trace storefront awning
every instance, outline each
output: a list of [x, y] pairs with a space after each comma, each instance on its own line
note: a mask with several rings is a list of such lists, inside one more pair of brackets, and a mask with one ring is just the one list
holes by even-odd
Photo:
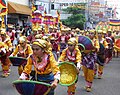
[[8, 13], [13, 13], [24, 14], [29, 15], [33, 12], [32, 11], [28, 6], [15, 3], [11, 2], [8, 2]]

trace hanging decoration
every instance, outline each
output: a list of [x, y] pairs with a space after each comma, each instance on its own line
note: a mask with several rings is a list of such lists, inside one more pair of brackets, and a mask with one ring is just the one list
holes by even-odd
[[52, 16], [50, 14], [46, 14], [44, 17], [44, 19], [43, 23], [47, 25], [53, 25], [54, 24], [54, 20]]

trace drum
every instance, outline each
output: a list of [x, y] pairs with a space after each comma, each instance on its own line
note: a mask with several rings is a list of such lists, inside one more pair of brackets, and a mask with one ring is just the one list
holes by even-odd
[[113, 40], [109, 37], [106, 37], [106, 39], [107, 43], [112, 44], [113, 44]]
[[10, 60], [13, 66], [21, 66], [19, 65], [27, 64], [27, 59], [22, 57], [9, 57]]
[[99, 51], [100, 55], [101, 53], [104, 54], [105, 50], [105, 48], [103, 44], [101, 43], [99, 43], [100, 47]]
[[49, 92], [51, 88], [50, 89], [50, 84], [42, 82], [35, 81], [29, 80], [17, 80], [13, 82], [13, 84], [20, 95], [47, 95]]
[[83, 44], [79, 43], [78, 42], [78, 47], [80, 51], [84, 51], [85, 50], [85, 46]]
[[97, 55], [97, 63], [102, 66], [104, 65], [105, 59], [105, 48], [103, 44], [101, 43], [100, 42], [100, 47], [99, 51]]
[[82, 35], [78, 37], [78, 43], [83, 44], [85, 48], [85, 50], [93, 50], [94, 48], [94, 46], [90, 38], [89, 38], [85, 36], [82, 36]]
[[73, 64], [75, 63], [69, 62], [62, 62], [57, 66], [59, 66], [60, 72], [60, 80], [59, 84], [63, 86], [69, 86], [76, 82], [78, 76], [77, 73], [78, 72], [75, 65]]

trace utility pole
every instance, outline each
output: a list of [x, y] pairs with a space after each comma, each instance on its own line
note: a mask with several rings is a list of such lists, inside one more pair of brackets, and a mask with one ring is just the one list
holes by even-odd
[[51, 0], [49, 0], [49, 10], [48, 12], [50, 15], [51, 11]]

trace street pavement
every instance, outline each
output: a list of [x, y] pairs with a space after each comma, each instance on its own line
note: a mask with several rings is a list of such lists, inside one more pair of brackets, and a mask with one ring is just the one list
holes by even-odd
[[[84, 79], [82, 75], [82, 71], [80, 71], [78, 83], [77, 82], [76, 94], [74, 95], [120, 95], [120, 58], [113, 58], [111, 62], [109, 64], [105, 65], [103, 77], [102, 79], [94, 79], [92, 92], [86, 92], [84, 89], [85, 83]], [[0, 77], [0, 95], [19, 95], [19, 94], [13, 86], [12, 83], [13, 81], [18, 79], [19, 77], [17, 73], [17, 67], [15, 67], [11, 66], [11, 73], [9, 77], [5, 78]], [[55, 95], [67, 95], [67, 87], [66, 87], [59, 85], [58, 85], [55, 91]], [[2, 73], [3, 72], [0, 72], [0, 76]], [[1, 71], [1, 66], [0, 69]]]

